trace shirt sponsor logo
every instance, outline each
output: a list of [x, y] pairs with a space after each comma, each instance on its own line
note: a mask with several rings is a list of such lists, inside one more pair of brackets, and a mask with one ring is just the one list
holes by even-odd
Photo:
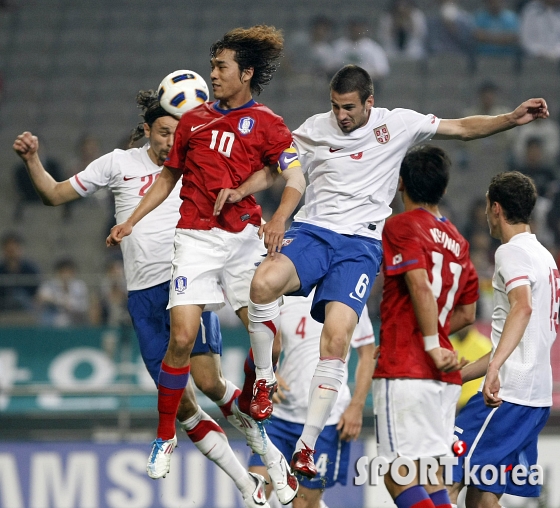
[[255, 124], [255, 120], [251, 117], [244, 117], [239, 120], [238, 128], [239, 132], [243, 135], [245, 135], [249, 134], [252, 130]]
[[390, 139], [390, 134], [386, 125], [387, 124], [384, 124], [380, 126], [373, 129], [376, 137], [376, 139], [380, 144], [384, 144], [388, 142]]
[[183, 276], [179, 276], [174, 279], [174, 287], [177, 294], [184, 294], [185, 291], [187, 287], [187, 278]]

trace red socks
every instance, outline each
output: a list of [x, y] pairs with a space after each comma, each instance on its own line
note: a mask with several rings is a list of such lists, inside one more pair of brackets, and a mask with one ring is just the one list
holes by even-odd
[[158, 400], [159, 422], [157, 432], [157, 437], [166, 440], [172, 439], [176, 435], [175, 425], [175, 421], [178, 408], [182, 395], [188, 381], [190, 369], [190, 364], [184, 367], [178, 368], [171, 367], [162, 362], [161, 368], [158, 380]]

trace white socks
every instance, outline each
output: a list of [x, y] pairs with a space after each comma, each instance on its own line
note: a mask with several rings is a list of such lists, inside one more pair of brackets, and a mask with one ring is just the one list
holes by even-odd
[[296, 451], [300, 450], [306, 446], [310, 448], [314, 449], [317, 438], [323, 429], [328, 419], [336, 401], [343, 381], [345, 370], [345, 362], [339, 358], [320, 358], [311, 382], [309, 397], [309, 402], [305, 424], [302, 434], [296, 445]]
[[245, 495], [253, 492], [255, 488], [255, 483], [241, 463], [238, 460], [230, 446], [226, 436], [220, 426], [206, 413], [199, 406], [196, 414], [180, 424], [196, 447], [209, 459], [216, 463], [235, 483], [238, 489]]
[[276, 300], [267, 304], [256, 304], [249, 300], [248, 308], [250, 341], [255, 365], [256, 379], [266, 379], [267, 383], [275, 380], [272, 361], [272, 350], [274, 338], [279, 328], [280, 322], [280, 311], [278, 301]]

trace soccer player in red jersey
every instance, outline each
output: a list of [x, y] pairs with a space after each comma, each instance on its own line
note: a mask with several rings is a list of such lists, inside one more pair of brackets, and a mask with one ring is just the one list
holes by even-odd
[[[478, 276], [469, 257], [469, 244], [449, 221], [439, 213], [438, 205], [445, 192], [449, 178], [450, 160], [442, 149], [427, 145], [409, 151], [401, 164], [399, 186], [405, 208], [405, 212], [388, 219], [383, 232], [384, 287], [381, 309], [380, 352], [374, 375], [374, 404], [380, 455], [392, 463], [397, 457], [406, 457], [416, 461], [423, 457], [439, 457], [451, 455], [455, 410], [461, 387], [461, 375], [458, 371], [467, 361], [459, 361], [447, 336], [474, 321], [478, 291]], [[385, 476], [385, 483], [398, 508], [450, 508], [450, 503], [440, 469], [438, 485], [420, 485], [418, 477], [407, 485], [399, 485], [388, 472]]]
[[[107, 244], [117, 244], [130, 233], [137, 222], [162, 202], [170, 193], [178, 179], [182, 178], [180, 217], [176, 232], [170, 293], [171, 337], [159, 377], [158, 408], [160, 416], [156, 439], [148, 465], [148, 474], [157, 479], [169, 470], [170, 455], [175, 445], [175, 416], [179, 399], [188, 379], [190, 364], [190, 354], [199, 327], [202, 310], [217, 309], [224, 305], [224, 293], [244, 324], [248, 325], [247, 310], [250, 282], [255, 269], [264, 258], [266, 250], [259, 236], [264, 234], [269, 251], [279, 249], [290, 213], [300, 200], [305, 184], [291, 134], [281, 118], [252, 98], [252, 93], [259, 93], [271, 79], [282, 53], [283, 41], [281, 33], [272, 27], [260, 25], [246, 29], [238, 28], [229, 32], [211, 47], [211, 79], [215, 102], [204, 104], [184, 114], [178, 125], [173, 146], [160, 177], [128, 219], [112, 229]], [[261, 209], [252, 195], [244, 194], [243, 182], [265, 166], [278, 167], [287, 182], [279, 208], [267, 224], [261, 227]], [[214, 206], [222, 189], [235, 189], [242, 200], [224, 203], [220, 215], [214, 215]], [[247, 417], [248, 424], [256, 429], [256, 424]], [[248, 414], [249, 398], [243, 412]], [[264, 428], [256, 430], [264, 435]]]

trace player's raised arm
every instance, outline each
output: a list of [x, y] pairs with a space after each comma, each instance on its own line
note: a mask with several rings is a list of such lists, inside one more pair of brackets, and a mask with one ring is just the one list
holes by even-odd
[[164, 166], [159, 177], [142, 199], [139, 204], [127, 220], [113, 227], [106, 241], [107, 246], [118, 245], [124, 237], [130, 235], [135, 224], [158, 206], [167, 198], [174, 188], [181, 175], [181, 171], [176, 169]]
[[281, 201], [276, 211], [269, 222], [261, 226], [259, 233], [260, 238], [264, 234], [266, 247], [269, 255], [274, 256], [274, 252], [280, 252], [285, 230], [286, 221], [290, 218], [300, 201], [306, 187], [306, 183], [298, 157], [297, 151], [295, 147], [291, 146], [282, 153], [279, 160], [278, 169], [286, 183], [281, 197]]
[[509, 113], [495, 116], [476, 115], [459, 119], [442, 119], [439, 124], [434, 139], [460, 139], [466, 141], [474, 139], [486, 137], [519, 126], [524, 125], [538, 119], [544, 119], [549, 117], [549, 113], [547, 104], [545, 100], [541, 98], [533, 98], [524, 102], [513, 111]]
[[18, 136], [13, 144], [13, 148], [23, 161], [36, 191], [45, 205], [52, 206], [57, 206], [76, 199], [81, 197], [72, 186], [69, 180], [62, 182], [58, 182], [46, 171], [41, 162], [38, 154], [39, 146], [39, 139], [30, 132], [26, 131]]

